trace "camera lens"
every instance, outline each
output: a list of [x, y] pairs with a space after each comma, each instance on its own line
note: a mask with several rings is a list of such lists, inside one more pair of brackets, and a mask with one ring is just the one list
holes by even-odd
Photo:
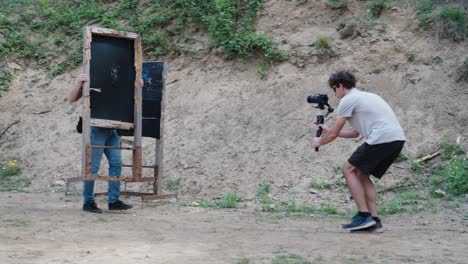
[[317, 103], [317, 96], [312, 95], [307, 97], [307, 102], [310, 103]]

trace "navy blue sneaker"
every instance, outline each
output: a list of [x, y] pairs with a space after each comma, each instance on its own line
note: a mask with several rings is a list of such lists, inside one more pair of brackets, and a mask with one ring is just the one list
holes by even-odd
[[362, 229], [351, 231], [352, 232], [375, 232], [380, 233], [384, 232], [383, 224], [382, 223], [380, 218], [378, 218], [378, 220], [373, 219], [376, 223], [375, 225], [364, 229]]
[[373, 216], [367, 215], [369, 216], [363, 216], [359, 214], [358, 214], [354, 217], [353, 217], [352, 221], [350, 224], [346, 224], [342, 225], [342, 228], [347, 230], [352, 231], [366, 229], [372, 227], [376, 225], [376, 223], [372, 217]]

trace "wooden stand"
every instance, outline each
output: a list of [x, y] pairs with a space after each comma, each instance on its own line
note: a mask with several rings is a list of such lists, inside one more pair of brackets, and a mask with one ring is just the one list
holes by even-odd
[[[68, 188], [70, 183], [85, 181], [96, 181], [94, 180], [107, 181], [142, 182], [153, 182], [153, 189], [151, 193], [128, 192], [120, 192], [124, 195], [132, 195], [139, 196], [144, 200], [176, 198], [176, 194], [158, 194], [158, 183], [161, 173], [162, 149], [162, 121], [160, 131], [160, 138], [156, 140], [155, 164], [151, 166], [142, 166], [142, 88], [139, 82], [142, 78], [142, 58], [141, 39], [138, 34], [96, 27], [84, 27], [84, 34], [83, 56], [84, 72], [90, 76], [91, 46], [93, 36], [100, 36], [124, 39], [133, 41], [134, 45], [134, 67], [135, 71], [134, 90], [134, 114], [133, 123], [123, 122], [116, 120], [108, 120], [95, 118], [91, 118], [91, 101], [90, 90], [99, 90], [99, 88], [90, 88], [90, 82], [85, 82], [82, 89], [83, 105], [82, 120], [83, 118], [82, 135], [82, 172], [80, 177], [68, 178], [66, 182], [66, 194], [68, 194]], [[122, 167], [132, 167], [132, 175], [116, 177], [108, 176], [99, 176], [91, 175], [91, 158], [92, 148], [98, 148], [132, 150], [132, 165], [122, 165]], [[91, 141], [90, 136], [91, 126], [128, 130], [133, 129], [133, 141], [121, 138], [121, 143], [120, 147], [103, 146], [91, 145]], [[142, 168], [148, 168], [153, 169], [153, 177], [142, 177]], [[161, 97], [161, 116], [163, 113], [163, 101]], [[163, 82], [164, 82], [166, 70], [163, 73]], [[98, 193], [95, 195], [102, 195], [107, 193]], [[122, 143], [129, 146], [123, 147]]]

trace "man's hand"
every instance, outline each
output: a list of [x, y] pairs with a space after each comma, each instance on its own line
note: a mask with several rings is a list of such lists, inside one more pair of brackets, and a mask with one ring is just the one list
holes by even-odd
[[78, 78], [77, 80], [79, 85], [80, 85], [80, 88], [84, 83], [89, 81], [89, 75], [85, 73], [81, 73]]
[[312, 147], [315, 148], [320, 147], [321, 145], [321, 138], [319, 137], [314, 137], [312, 141]]
[[330, 130], [329, 129], [326, 125], [322, 124], [316, 124], [315, 127], [316, 130], [319, 130], [317, 129], [322, 128], [322, 135], [326, 135], [328, 134]]

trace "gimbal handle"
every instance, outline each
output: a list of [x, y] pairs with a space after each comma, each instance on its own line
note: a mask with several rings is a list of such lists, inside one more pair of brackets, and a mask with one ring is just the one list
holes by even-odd
[[[319, 125], [320, 124], [324, 124], [324, 116], [322, 115], [318, 115], [316, 116], [316, 120], [315, 124]], [[318, 127], [320, 128], [316, 131], [316, 137], [320, 137], [322, 134], [322, 128]], [[315, 150], [317, 152], [319, 151], [319, 147], [316, 147]]]

